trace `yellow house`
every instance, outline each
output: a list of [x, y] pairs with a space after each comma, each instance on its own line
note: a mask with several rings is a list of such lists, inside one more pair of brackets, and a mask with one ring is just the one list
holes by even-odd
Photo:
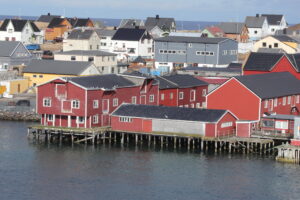
[[281, 49], [285, 51], [287, 53], [292, 54], [297, 53], [298, 41], [288, 36], [284, 35], [276, 35], [272, 36], [269, 36], [264, 38], [260, 40], [255, 43], [253, 48], [253, 52], [258, 52], [260, 48], [277, 49]]
[[25, 68], [23, 72], [23, 77], [28, 79], [29, 83], [29, 87], [34, 87], [36, 86], [57, 78], [62, 77], [73, 77], [80, 76], [95, 75], [100, 74], [100, 73], [94, 65], [94, 64], [90, 62], [70, 61], [43, 60], [32, 60], [30, 64], [26, 67]]
[[29, 89], [29, 83], [28, 79], [12, 79], [14, 80], [10, 80], [0, 81], [0, 95], [2, 95], [4, 97], [11, 97], [12, 95], [22, 93]]

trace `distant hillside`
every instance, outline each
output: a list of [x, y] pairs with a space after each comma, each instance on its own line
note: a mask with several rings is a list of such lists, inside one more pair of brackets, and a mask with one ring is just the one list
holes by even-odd
[[[217, 24], [218, 22], [197, 21], [186, 21], [176, 20], [177, 30], [200, 30], [208, 26]], [[121, 19], [100, 18], [91, 18], [94, 20], [98, 21], [102, 21], [105, 26], [119, 26]], [[3, 20], [7, 18], [19, 18], [18, 16], [0, 15], [0, 20]], [[21, 16], [22, 19], [35, 20], [39, 17], [36, 16]]]

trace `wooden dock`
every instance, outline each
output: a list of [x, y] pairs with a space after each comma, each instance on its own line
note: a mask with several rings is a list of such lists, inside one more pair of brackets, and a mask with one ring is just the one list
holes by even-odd
[[288, 144], [284, 144], [282, 145], [276, 147], [276, 148], [278, 151], [278, 155], [276, 156], [276, 160], [280, 162], [284, 162], [291, 163], [300, 164], [300, 147], [298, 146], [293, 146]]
[[274, 148], [274, 141], [270, 139], [246, 138], [241, 138], [230, 136], [219, 138], [213, 138], [203, 137], [198, 134], [169, 133], [161, 132], [144, 133], [138, 132], [128, 132], [111, 130], [111, 127], [104, 127], [87, 129], [81, 128], [68, 128], [60, 127], [38, 126], [28, 127], [28, 136], [36, 140], [43, 140], [46, 142], [57, 142], [60, 144], [67, 142], [74, 144], [78, 143], [90, 144], [94, 145], [99, 144], [112, 143], [124, 145], [125, 144], [130, 144], [139, 145], [146, 144], [149, 146], [164, 148], [183, 149], [190, 151], [209, 151], [235, 153], [268, 154], [272, 153]]

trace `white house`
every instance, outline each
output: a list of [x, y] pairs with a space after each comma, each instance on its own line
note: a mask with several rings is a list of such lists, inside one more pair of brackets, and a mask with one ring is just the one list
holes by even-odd
[[86, 28], [79, 28], [72, 30], [72, 32], [68, 35], [67, 39], [64, 40], [63, 45], [63, 51], [82, 50], [100, 50], [100, 39], [98, 35], [95, 30]]
[[117, 30], [112, 39], [113, 45], [113, 52], [118, 54], [118, 58], [121, 59], [127, 59], [131, 60], [134, 59], [139, 56], [150, 58], [154, 57], [153, 56], [153, 40], [151, 35], [144, 29], [137, 27], [135, 28], [121, 28]]
[[2, 24], [0, 28], [0, 40], [5, 41], [19, 41], [25, 44], [30, 44], [34, 43], [41, 44], [43, 43], [43, 35], [42, 33], [37, 27], [34, 23], [28, 20], [12, 19], [5, 19]]
[[158, 15], [154, 16], [156, 17], [149, 17], [146, 19], [145, 26], [147, 31], [151, 34], [153, 38], [157, 38], [161, 37], [166, 36], [171, 32], [175, 32], [176, 30], [176, 26], [175, 19], [173, 18], [163, 18]]
[[247, 16], [245, 22], [246, 25], [248, 29], [249, 33], [249, 39], [253, 41], [259, 40], [263, 37], [264, 37], [268, 35], [269, 28], [267, 18], [263, 16], [255, 15], [257, 16]]
[[114, 35], [116, 31], [116, 30], [99, 29], [95, 29], [95, 30], [98, 35], [100, 39], [100, 50], [109, 52], [113, 52], [113, 45], [112, 38]]
[[268, 34], [270, 35], [274, 35], [276, 31], [281, 30], [282, 30], [288, 27], [284, 16], [282, 15], [267, 14], [263, 14], [260, 16], [268, 18], [267, 19], [268, 25]]

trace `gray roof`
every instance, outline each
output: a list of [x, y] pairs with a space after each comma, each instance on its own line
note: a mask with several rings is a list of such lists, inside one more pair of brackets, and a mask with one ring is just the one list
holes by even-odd
[[298, 117], [300, 116], [290, 115], [277, 114], [275, 115], [263, 116], [263, 118], [272, 119], [280, 119], [289, 120], [293, 120]]
[[64, 78], [67, 80], [75, 83], [82, 86], [83, 87], [89, 89], [96, 89], [113, 90], [117, 88], [135, 86], [135, 84], [131, 81], [121, 76], [114, 74], [107, 74], [105, 75], [86, 76], [78, 77]]
[[225, 32], [223, 33], [232, 34], [239, 34], [241, 33], [243, 28], [245, 25], [245, 23], [228, 22], [223, 22], [218, 25], [219, 29], [220, 28]]
[[282, 21], [283, 15], [266, 14], [262, 14], [262, 16], [267, 18], [269, 26], [270, 25], [280, 25], [281, 21]]
[[78, 28], [80, 29], [76, 29], [72, 30], [72, 31], [69, 35], [67, 39], [73, 39], [82, 40], [86, 40], [90, 39], [90, 38], [95, 31], [90, 29]]
[[18, 46], [19, 44], [20, 46], [20, 42], [14, 41], [0, 41], [0, 56], [3, 57], [10, 57], [11, 55]]
[[36, 20], [39, 22], [45, 22], [49, 23], [52, 19], [56, 17], [61, 17], [58, 15], [52, 15], [49, 13], [46, 15], [42, 15]]
[[257, 52], [262, 53], [285, 53], [285, 51], [283, 49], [279, 48], [259, 48], [257, 51]]
[[228, 111], [224, 110], [202, 109], [187, 108], [175, 107], [157, 106], [145, 105], [127, 104], [123, 104], [111, 114], [114, 116], [121, 116], [134, 117], [145, 118], [160, 119], [181, 120], [188, 121], [211, 122], [216, 122], [220, 120], [224, 115]]
[[241, 73], [241, 68], [230, 68], [226, 67], [228, 68], [218, 67], [198, 67], [188, 66], [188, 67], [181, 69], [184, 71], [198, 71], [202, 72], [200, 71], [207, 72], [231, 72], [235, 73], [236, 72]]
[[272, 37], [282, 42], [293, 42], [298, 43], [298, 41], [286, 35], [273, 35]]
[[158, 16], [156, 17], [147, 17], [145, 24], [145, 26], [148, 31], [152, 30], [155, 26], [158, 26], [160, 29], [165, 30], [170, 30], [172, 26], [172, 23], [176, 24], [175, 23], [175, 19], [173, 18], [162, 18]]
[[144, 26], [144, 24], [143, 20], [137, 19], [122, 19], [120, 23], [119, 28], [128, 28], [138, 26]]
[[166, 36], [168, 37], [163, 37], [155, 39], [155, 41], [166, 42], [176, 42], [183, 43], [181, 42], [188, 43], [204, 43], [213, 44], [217, 44], [226, 40], [231, 40], [227, 38], [210, 38], [196, 37], [192, 37], [174, 36]]
[[264, 22], [266, 19], [266, 17], [258, 16], [260, 17], [252, 16], [247, 16], [245, 22], [245, 23], [248, 28], [262, 28], [262, 26]]
[[112, 53], [104, 51], [96, 50], [73, 50], [69, 51], [59, 52], [55, 53], [57, 55], [77, 55], [94, 56], [117, 56], [117, 54]]
[[281, 59], [284, 55], [283, 53], [267, 53], [255, 52], [251, 52], [251, 53], [246, 61], [246, 62], [244, 66], [244, 70], [249, 71], [270, 71]]
[[102, 29], [95, 29], [95, 30], [98, 35], [98, 36], [102, 37], [100, 36], [113, 37], [116, 32], [116, 30], [112, 30]]
[[173, 75], [157, 76], [156, 78], [159, 82], [159, 87], [160, 89], [177, 88], [187, 88], [191, 87], [204, 86], [209, 84], [205, 82], [198, 79], [191, 75], [177, 74]]
[[272, 73], [261, 74], [253, 75], [239, 76], [235, 78], [262, 99], [266, 99], [280, 97], [293, 95], [300, 94], [300, 81], [291, 74], [288, 72], [274, 72]]
[[73, 75], [79, 75], [89, 67], [93, 64], [89, 62], [70, 61], [66, 61], [48, 60], [32, 60], [26, 68], [25, 66], [24, 73], [37, 73], [52, 74]]

